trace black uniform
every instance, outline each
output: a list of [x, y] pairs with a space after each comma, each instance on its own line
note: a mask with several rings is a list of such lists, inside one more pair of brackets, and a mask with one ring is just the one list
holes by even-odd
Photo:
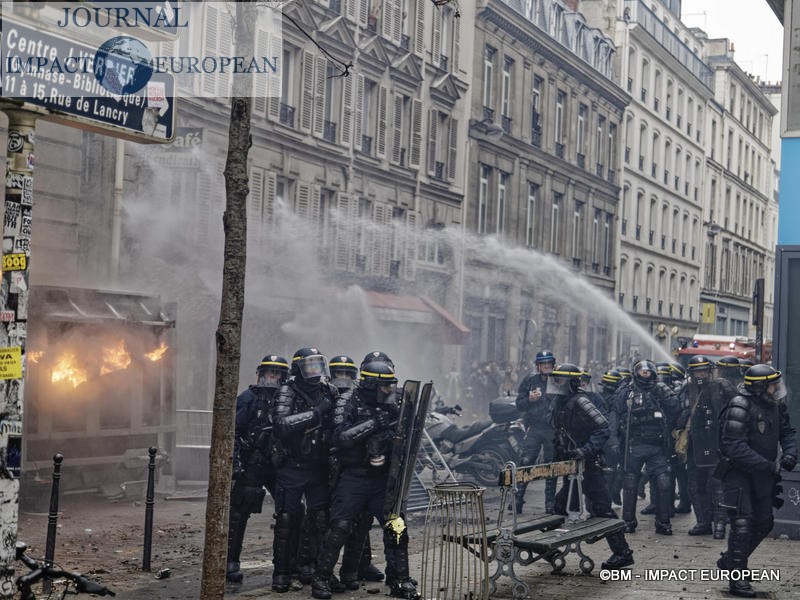
[[[554, 432], [552, 424], [552, 399], [544, 393], [547, 386], [545, 377], [538, 373], [532, 374], [526, 376], [520, 384], [516, 400], [517, 409], [522, 413], [523, 422], [526, 428], [526, 433], [520, 461], [523, 465], [530, 465], [536, 462], [541, 450], [545, 464], [552, 461], [554, 456], [553, 439]], [[552, 513], [554, 508], [556, 484], [556, 478], [547, 478], [545, 482], [545, 512]], [[527, 486], [527, 482], [519, 485], [516, 498], [517, 512], [521, 512]], [[541, 398], [536, 401], [529, 400], [529, 393], [537, 388], [542, 394]]]
[[[341, 473], [333, 490], [330, 508], [330, 525], [317, 558], [312, 593], [316, 598], [330, 597], [329, 582], [339, 554], [353, 527], [364, 520], [360, 517], [365, 510], [378, 520], [384, 532], [384, 550], [386, 561], [386, 580], [394, 595], [404, 597], [417, 597], [409, 576], [408, 555], [408, 535], [405, 530], [399, 536], [384, 527], [386, 520], [384, 508], [394, 423], [400, 411], [396, 403], [372, 403], [365, 401], [365, 392], [357, 386], [351, 393], [342, 395], [337, 402], [335, 419], [336, 431], [334, 438]], [[351, 558], [344, 556], [341, 573], [353, 573], [358, 569], [357, 556], [352, 557], [352, 564], [345, 564]], [[409, 595], [403, 594], [406, 585], [409, 589]]]
[[[333, 409], [338, 395], [336, 389], [324, 380], [310, 384], [300, 377], [291, 377], [281, 389], [276, 400], [272, 416], [276, 440], [277, 469], [275, 491], [276, 520], [273, 545], [273, 590], [284, 591], [288, 590], [290, 570], [295, 566], [292, 537], [302, 524], [305, 529], [297, 557], [300, 573], [312, 570], [318, 543], [327, 528], [329, 499], [328, 476], [329, 447], [333, 429]], [[303, 497], [306, 505], [306, 515], [303, 521]]]
[[229, 523], [227, 570], [229, 575], [239, 572], [239, 563], [247, 522], [252, 513], [261, 513], [265, 492], [264, 485], [274, 497], [275, 471], [272, 461], [272, 442], [270, 413], [277, 390], [272, 387], [252, 385], [237, 397], [235, 428], [233, 472], [234, 483], [231, 492], [231, 503]]
[[[577, 459], [584, 461], [583, 492], [587, 500], [587, 508], [592, 516], [599, 517], [618, 518], [611, 506], [611, 498], [601, 469], [596, 462], [610, 434], [607, 419], [580, 389], [568, 395], [554, 395], [553, 417], [555, 454], [558, 460]], [[610, 560], [603, 564], [603, 568], [619, 568], [633, 563], [631, 551], [622, 532], [618, 532], [606, 537], [613, 554]], [[555, 501], [555, 513], [567, 515], [567, 504], [569, 488], [568, 479], [557, 494]]]
[[683, 410], [676, 427], [683, 430], [689, 424], [688, 445], [686, 463], [690, 497], [697, 521], [696, 527], [690, 530], [690, 534], [712, 534], [712, 522], [718, 521], [714, 513], [715, 498], [718, 494], [719, 481], [712, 477], [718, 462], [719, 452], [720, 413], [729, 400], [735, 395], [735, 390], [726, 380], [707, 380], [700, 384], [690, 380], [682, 389], [681, 394]]
[[668, 460], [671, 449], [671, 424], [677, 416], [678, 410], [677, 399], [668, 387], [660, 383], [644, 385], [634, 379], [618, 397], [617, 411], [619, 420], [619, 433], [624, 449], [622, 460], [625, 474], [623, 489], [623, 518], [626, 522], [628, 531], [635, 531], [637, 524], [635, 514], [639, 479], [644, 465], [649, 480], [655, 479], [657, 485], [656, 504], [656, 533], [671, 534], [670, 521], [673, 498], [673, 486], [670, 476]]
[[[739, 388], [739, 394], [728, 403], [721, 416], [721, 440], [720, 447], [722, 458], [717, 474], [722, 482], [723, 505], [728, 509], [731, 525], [727, 551], [718, 562], [719, 568], [736, 569], [748, 569], [748, 558], [773, 527], [772, 507], [776, 496], [779, 468], [793, 470], [796, 463], [797, 452], [794, 428], [791, 424], [785, 402], [775, 400], [765, 393], [754, 393], [743, 384]], [[748, 582], [730, 582], [731, 593], [753, 598], [755, 594]], [[776, 464], [779, 445], [782, 451], [781, 462]], [[749, 370], [767, 367], [757, 365]]]

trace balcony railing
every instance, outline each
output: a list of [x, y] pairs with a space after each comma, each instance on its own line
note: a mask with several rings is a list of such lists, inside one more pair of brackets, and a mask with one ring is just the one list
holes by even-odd
[[448, 57], [444, 55], [440, 55], [440, 57], [439, 68], [444, 71], [448, 71]]
[[505, 133], [510, 134], [511, 132], [511, 128], [512, 118], [502, 114], [501, 121], [501, 127]]
[[372, 136], [362, 135], [361, 146], [361, 150], [363, 154], [371, 155], [372, 145]]
[[607, 175], [607, 181], [612, 184], [616, 184], [616, 171], [613, 169], [609, 169]]
[[597, 176], [602, 178], [603, 176], [604, 169], [604, 165], [601, 163], [597, 163], [596, 166], [596, 174]]
[[603, 267], [603, 274], [606, 276], [610, 276], [611, 271], [611, 267], [607, 265]]
[[556, 156], [563, 159], [564, 157], [565, 147], [563, 143], [556, 142], [555, 147], [555, 152]]
[[332, 143], [336, 143], [336, 124], [337, 123], [325, 120], [324, 123], [324, 131], [323, 136], [325, 140]]
[[542, 136], [541, 127], [532, 127], [531, 134], [531, 143], [537, 147], [541, 147], [542, 140]]
[[401, 34], [400, 45], [401, 48], [407, 51], [410, 49], [410, 39], [409, 35]]
[[598, 273], [599, 271], [599, 263], [595, 262], [593, 262], [591, 266], [593, 274], [594, 273]]
[[494, 111], [491, 107], [484, 106], [483, 109], [483, 119], [488, 122], [493, 122], [494, 120]]
[[434, 178], [440, 180], [444, 180], [444, 172], [445, 166], [443, 162], [436, 161], [434, 171]]
[[585, 168], [585, 155], [580, 153], [577, 153], [576, 158], [578, 167], [583, 168]]
[[373, 34], [377, 34], [377, 17], [373, 16], [370, 16], [368, 20], [367, 26], [367, 30], [371, 33]]
[[581, 259], [577, 257], [573, 257], [572, 259], [573, 267], [578, 268], [580, 268], [581, 264]]
[[295, 108], [284, 103], [280, 103], [279, 112], [279, 120], [281, 124], [286, 125], [290, 127], [294, 127], [294, 118]]

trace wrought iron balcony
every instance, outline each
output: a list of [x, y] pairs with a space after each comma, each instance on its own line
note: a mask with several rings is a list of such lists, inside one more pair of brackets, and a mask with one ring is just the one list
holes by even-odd
[[502, 128], [505, 133], [510, 134], [511, 132], [511, 128], [512, 118], [509, 117], [505, 115], [502, 115], [501, 120], [501, 124]]
[[483, 118], [487, 123], [489, 122], [493, 122], [494, 120], [494, 111], [491, 107], [484, 106], [483, 109]]
[[405, 50], [408, 51], [410, 48], [410, 38], [408, 35], [402, 34], [401, 36], [400, 43], [400, 47]]
[[332, 143], [336, 143], [336, 133], [337, 123], [325, 120], [324, 123], [324, 132], [323, 136], [325, 140]]
[[531, 143], [537, 147], [541, 147], [542, 141], [542, 136], [541, 127], [532, 127], [531, 134]]
[[581, 259], [577, 257], [573, 257], [572, 259], [573, 267], [578, 268], [580, 268], [581, 264]]
[[576, 156], [577, 166], [580, 168], [585, 168], [585, 155], [578, 152]]
[[361, 150], [363, 154], [371, 155], [372, 145], [372, 136], [362, 135], [361, 146]]
[[596, 174], [597, 176], [603, 178], [604, 166], [602, 163], [596, 163]]
[[555, 152], [556, 156], [563, 159], [564, 157], [565, 147], [563, 143], [556, 142], [555, 147]]
[[295, 108], [284, 103], [280, 103], [279, 112], [279, 120], [281, 124], [286, 125], [290, 127], [294, 127], [294, 120]]
[[624, 296], [625, 294], [621, 292], [621, 293], [618, 294], [618, 302], [621, 307], [624, 303]]

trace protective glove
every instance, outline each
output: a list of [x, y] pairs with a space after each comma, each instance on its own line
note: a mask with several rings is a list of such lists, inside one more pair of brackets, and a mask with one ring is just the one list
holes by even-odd
[[382, 410], [376, 410], [373, 417], [378, 428], [381, 429], [388, 429], [391, 424], [390, 415], [386, 412]]
[[331, 399], [324, 395], [321, 395], [317, 406], [313, 408], [313, 411], [318, 418], [321, 419], [331, 411], [332, 405]]
[[796, 466], [797, 462], [797, 457], [793, 455], [783, 455], [780, 460], [780, 467], [787, 471], [793, 471]]

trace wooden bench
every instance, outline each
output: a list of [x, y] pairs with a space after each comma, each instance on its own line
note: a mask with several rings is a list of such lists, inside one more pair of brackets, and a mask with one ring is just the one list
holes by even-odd
[[[513, 592], [514, 599], [526, 597], [529, 593], [529, 586], [518, 578], [514, 570], [515, 565], [526, 566], [538, 560], [545, 560], [552, 566], [554, 574], [560, 572], [566, 566], [566, 556], [573, 552], [580, 557], [579, 567], [583, 573], [588, 574], [594, 569], [595, 562], [582, 551], [581, 544], [585, 542], [591, 544], [625, 528], [624, 520], [611, 518], [590, 517], [586, 509], [582, 491], [582, 461], [563, 461], [519, 468], [509, 462], [500, 474], [500, 484], [502, 488], [501, 505], [497, 525], [492, 531], [491, 540], [487, 531], [487, 546], [491, 549], [486, 558], [495, 564], [496, 568], [489, 581], [490, 595], [495, 592], [497, 580], [503, 575], [509, 576], [514, 583]], [[519, 522], [514, 512], [508, 520], [503, 519], [509, 500], [513, 501], [517, 483], [533, 481], [549, 477], [567, 477], [569, 484], [567, 506], [570, 510], [566, 516], [550, 515], [539, 516]]]

